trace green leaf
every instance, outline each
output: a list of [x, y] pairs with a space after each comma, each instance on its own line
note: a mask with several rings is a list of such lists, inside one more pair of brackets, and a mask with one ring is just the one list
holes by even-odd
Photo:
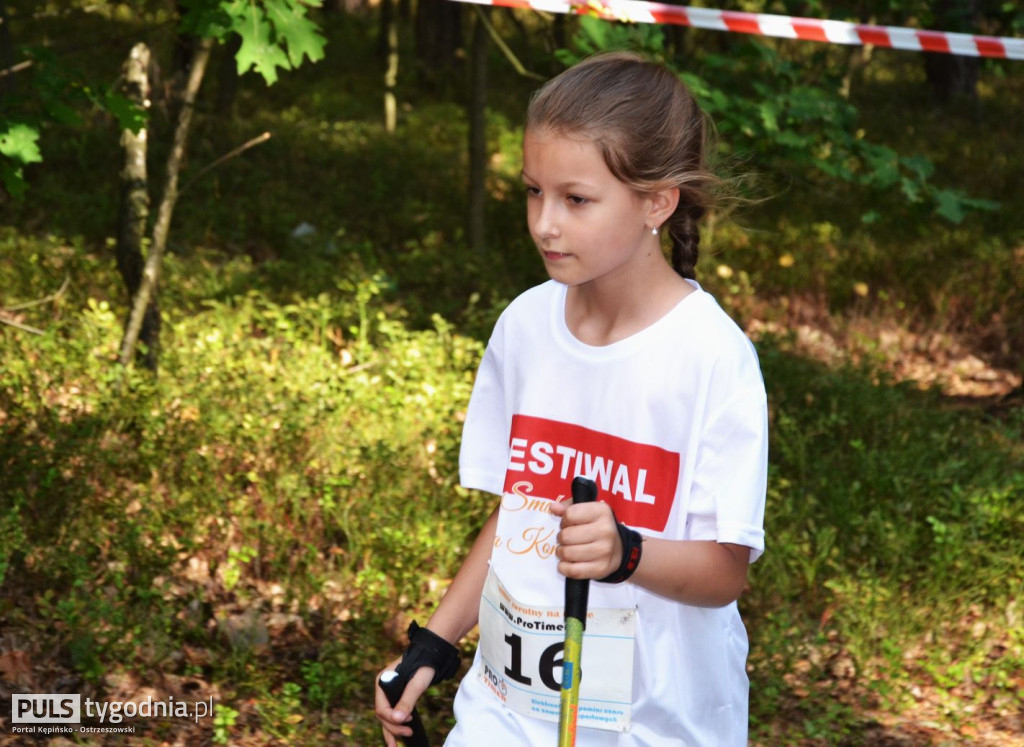
[[42, 103], [47, 113], [57, 122], [63, 125], [70, 126], [77, 126], [83, 123], [82, 117], [73, 108], [62, 101], [52, 97], [41, 95]]
[[936, 204], [935, 213], [955, 224], [960, 224], [963, 220], [965, 216], [965, 207], [962, 193], [955, 190], [936, 190], [934, 196]]
[[572, 66], [578, 62], [581, 59], [579, 55], [568, 49], [560, 48], [554, 52], [556, 58], [560, 64], [567, 68]]
[[21, 122], [0, 122], [0, 161], [0, 181], [11, 196], [18, 201], [22, 198], [28, 186], [23, 175], [22, 165], [43, 161], [38, 145], [39, 133], [37, 128]]
[[824, 174], [844, 181], [850, 181], [853, 177], [853, 173], [847, 164], [833, 155], [831, 159], [819, 159], [814, 162], [819, 170]]
[[18, 201], [22, 198], [27, 188], [27, 185], [24, 179], [21, 167], [9, 160], [5, 159], [0, 159], [0, 181], [12, 197]]
[[284, 45], [293, 67], [301, 66], [304, 57], [308, 57], [311, 63], [323, 59], [326, 40], [319, 32], [318, 26], [306, 16], [306, 8], [293, 0], [265, 0], [267, 16], [273, 23], [277, 42]]
[[707, 82], [702, 78], [692, 73], [683, 71], [678, 73], [680, 78], [696, 98], [702, 99], [710, 95], [710, 88]]
[[933, 174], [935, 169], [934, 164], [924, 156], [916, 155], [901, 159], [901, 163], [916, 174], [919, 179], [923, 181], [928, 179]]
[[226, 10], [225, 4], [219, 0], [179, 0], [180, 5], [185, 11], [182, 15], [180, 27], [180, 31], [193, 34], [203, 38], [214, 38], [222, 41], [232, 30], [232, 19]]
[[42, 157], [38, 145], [39, 133], [38, 129], [23, 123], [8, 123], [5, 130], [0, 133], [0, 154], [23, 164], [42, 162]]
[[962, 190], [946, 189], [935, 189], [932, 196], [936, 204], [935, 213], [955, 224], [962, 222], [968, 210], [975, 209], [994, 211], [1000, 209], [1000, 203], [994, 201], [968, 197]]
[[907, 177], [901, 177], [901, 190], [910, 203], [916, 203], [921, 201], [921, 187], [918, 182]]
[[110, 91], [105, 94], [102, 102], [105, 109], [115, 116], [121, 129], [129, 129], [136, 134], [148, 124], [148, 114], [147, 110], [135, 102], [116, 92]]
[[609, 47], [611, 43], [611, 34], [612, 24], [591, 16], [583, 16], [580, 20], [580, 28], [581, 42], [586, 40], [587, 44], [581, 45], [585, 53], [590, 54]]
[[251, 5], [246, 8], [244, 23], [235, 25], [235, 30], [242, 37], [242, 43], [236, 57], [238, 74], [241, 75], [251, 69], [262, 75], [267, 85], [273, 85], [277, 80], [277, 67], [289, 70], [292, 66], [286, 53], [274, 40], [272, 27], [261, 8]]
[[838, 119], [842, 113], [833, 96], [823, 90], [809, 86], [795, 86], [789, 91], [788, 98], [790, 116], [800, 121], [820, 119], [830, 123]]
[[721, 90], [717, 88], [710, 90], [709, 107], [713, 112], [727, 111], [730, 103], [729, 97]]
[[779, 128], [777, 118], [777, 112], [775, 107], [771, 101], [764, 101], [759, 105], [758, 110], [763, 124], [766, 131], [770, 133], [778, 132]]
[[778, 133], [775, 138], [775, 142], [786, 147], [797, 149], [805, 149], [809, 147], [813, 144], [814, 140], [811, 136], [802, 135], [791, 130], [786, 130]]
[[863, 179], [864, 183], [884, 189], [892, 188], [900, 179], [899, 160], [896, 152], [885, 146], [859, 141], [860, 146], [858, 150], [868, 170]]

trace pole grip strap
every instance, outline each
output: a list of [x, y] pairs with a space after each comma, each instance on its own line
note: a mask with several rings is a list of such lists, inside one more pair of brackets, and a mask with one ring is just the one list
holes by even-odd
[[460, 662], [459, 651], [453, 644], [426, 628], [421, 627], [413, 620], [408, 629], [409, 644], [396, 670], [401, 675], [411, 678], [420, 667], [428, 666], [436, 670], [431, 684], [433, 685], [454, 677], [458, 670]]
[[643, 538], [639, 533], [620, 522], [617, 522], [617, 528], [620, 536], [622, 547], [622, 556], [620, 565], [616, 571], [603, 578], [597, 580], [604, 583], [620, 583], [630, 578], [638, 567], [642, 554], [642, 546]]

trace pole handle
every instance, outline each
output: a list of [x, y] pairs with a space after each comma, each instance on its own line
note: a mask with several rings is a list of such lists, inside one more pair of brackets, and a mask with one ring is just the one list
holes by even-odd
[[[397, 705], [403, 693], [409, 678], [396, 671], [388, 670], [381, 674], [379, 682], [381, 688], [393, 708]], [[413, 719], [405, 724], [412, 729], [412, 735], [408, 737], [397, 737], [408, 747], [429, 747], [429, 742], [424, 726], [417, 710], [414, 708], [411, 715]]]
[[596, 501], [598, 490], [596, 483], [590, 479], [582, 476], [578, 476], [573, 479], [572, 486], [572, 496], [574, 504], [592, 502]]
[[[558, 747], [574, 747], [576, 740], [581, 674], [581, 658], [589, 592], [589, 580], [567, 578], [565, 582], [565, 639], [563, 656], [558, 733]], [[597, 486], [592, 480], [579, 476], [573, 479], [571, 487], [573, 503], [586, 503], [595, 501], [597, 497]]]
[[[589, 580], [566, 579], [565, 594], [565, 619], [573, 617], [581, 621], [585, 629], [589, 590]], [[594, 502], [597, 498], [598, 487], [594, 481], [578, 475], [571, 483], [573, 504]]]

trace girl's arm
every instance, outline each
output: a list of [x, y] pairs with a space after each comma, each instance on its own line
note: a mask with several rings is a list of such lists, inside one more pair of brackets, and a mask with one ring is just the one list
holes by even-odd
[[689, 605], [701, 607], [719, 607], [727, 605], [738, 599], [746, 584], [750, 553], [750, 548], [740, 545], [699, 540], [646, 539], [643, 543], [643, 551], [640, 563], [630, 581], [660, 595]]
[[[741, 545], [695, 540], [672, 540], [648, 538], [643, 543], [640, 563], [630, 581], [660, 595], [688, 605], [706, 607], [720, 607], [731, 603], [739, 597], [746, 583], [750, 549]], [[622, 555], [622, 545], [611, 509], [607, 504], [599, 502], [590, 504], [553, 504], [551, 513], [562, 518], [561, 531], [558, 536], [558, 570], [567, 578], [603, 579], [618, 569]]]
[[479, 605], [488, 572], [489, 561], [495, 538], [498, 513], [497, 506], [485, 522], [461, 567], [429, 621], [426, 627], [456, 645], [478, 623]]
[[[487, 575], [489, 558], [493, 547], [499, 509], [495, 508], [483, 526], [463, 564], [426, 626], [430, 630], [456, 645], [477, 623], [480, 600]], [[396, 736], [411, 736], [412, 730], [405, 725], [417, 700], [428, 687], [435, 673], [431, 667], [422, 667], [410, 680], [398, 704], [392, 709], [378, 683], [375, 695], [375, 710], [384, 730], [385, 744], [389, 747], [396, 747]], [[385, 668], [393, 670], [397, 660]]]

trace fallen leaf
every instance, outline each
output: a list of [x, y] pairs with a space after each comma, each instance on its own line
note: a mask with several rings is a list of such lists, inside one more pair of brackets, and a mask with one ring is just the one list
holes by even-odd
[[32, 667], [27, 652], [20, 650], [11, 650], [0, 655], [0, 674], [6, 680], [24, 688], [29, 688], [32, 683]]

